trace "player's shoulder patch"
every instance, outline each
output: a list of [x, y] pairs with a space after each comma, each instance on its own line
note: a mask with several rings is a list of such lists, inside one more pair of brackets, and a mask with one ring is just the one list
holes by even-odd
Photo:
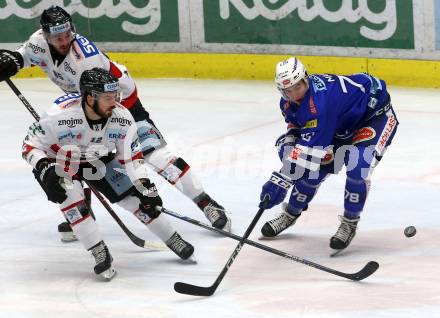
[[85, 58], [88, 58], [93, 56], [99, 54], [99, 50], [98, 49], [94, 43], [83, 36], [78, 34], [76, 34], [75, 40], [82, 52]]
[[320, 78], [319, 76], [315, 75], [310, 75], [310, 80], [312, 84], [313, 89], [315, 93], [319, 91], [327, 90], [327, 87], [325, 81]]
[[31, 36], [27, 42], [25, 43], [26, 47], [26, 49], [32, 52], [34, 56], [40, 54], [40, 53], [44, 55], [44, 54], [48, 53], [49, 49], [47, 43], [42, 34], [41, 35], [38, 31], [31, 35]]
[[131, 126], [133, 123], [133, 119], [129, 111], [129, 110], [122, 106], [118, 105], [117, 106], [113, 111], [112, 118], [111, 116], [110, 122], [114, 124], [116, 124], [123, 127], [126, 126]]
[[66, 109], [72, 107], [73, 105], [80, 104], [81, 100], [81, 95], [78, 93], [70, 93], [57, 98], [54, 102], [54, 106], [55, 104], [58, 109]]

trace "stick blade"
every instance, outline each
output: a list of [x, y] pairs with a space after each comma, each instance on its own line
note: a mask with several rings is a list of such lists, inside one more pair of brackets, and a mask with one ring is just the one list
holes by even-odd
[[174, 285], [174, 290], [179, 293], [182, 294], [190, 295], [195, 296], [210, 296], [214, 294], [215, 290], [214, 286], [208, 287], [202, 287], [189, 284], [181, 282], [176, 282]]
[[352, 275], [351, 279], [355, 281], [359, 281], [364, 279], [368, 277], [374, 273], [379, 268], [379, 264], [378, 263], [374, 261], [369, 261], [359, 272], [352, 274]]

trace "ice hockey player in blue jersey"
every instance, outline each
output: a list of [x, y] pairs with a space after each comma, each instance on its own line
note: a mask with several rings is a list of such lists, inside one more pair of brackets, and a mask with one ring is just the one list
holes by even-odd
[[338, 173], [345, 164], [346, 170], [346, 177], [343, 214], [340, 218], [341, 224], [330, 240], [330, 247], [337, 252], [347, 247], [355, 235], [357, 226], [366, 201], [370, 185], [371, 173], [383, 156], [386, 149], [391, 143], [396, 131], [398, 122], [390, 101], [385, 82], [366, 73], [344, 76], [329, 74], [317, 74], [309, 75], [299, 59], [293, 57], [277, 64], [275, 82], [282, 96], [280, 103], [281, 112], [287, 124], [287, 132], [279, 137], [276, 142], [279, 155], [283, 165], [281, 169], [272, 173], [270, 180], [262, 186], [261, 200], [266, 197], [270, 198], [265, 208], [271, 208], [283, 202], [288, 190], [293, 187], [288, 203], [283, 203], [281, 215], [265, 223], [261, 231], [265, 237], [274, 237], [295, 223], [315, 195], [319, 187], [329, 174]]

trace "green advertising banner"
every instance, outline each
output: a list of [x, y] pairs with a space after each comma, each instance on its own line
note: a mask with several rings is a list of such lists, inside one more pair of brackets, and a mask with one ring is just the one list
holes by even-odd
[[351, 47], [414, 49], [413, 0], [263, 0], [203, 0], [205, 43], [275, 44]]
[[43, 10], [53, 5], [59, 5], [71, 14], [78, 32], [97, 42], [180, 42], [179, 25], [178, 0], [168, 0], [164, 1], [156, 0], [109, 1], [95, 0], [86, 1], [74, 0], [69, 1], [21, 0], [14, 1], [0, 0], [0, 42], [5, 43], [15, 43], [25, 41], [39, 26], [39, 18]]

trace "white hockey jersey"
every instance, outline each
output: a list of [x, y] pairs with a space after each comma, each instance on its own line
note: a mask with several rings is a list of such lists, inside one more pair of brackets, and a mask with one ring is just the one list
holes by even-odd
[[130, 109], [137, 100], [137, 92], [134, 80], [130, 76], [125, 66], [113, 62], [90, 41], [86, 38], [76, 33], [69, 52], [63, 61], [59, 64], [55, 64], [52, 58], [48, 44], [41, 29], [37, 30], [17, 51], [23, 56], [24, 67], [39, 66], [47, 75], [50, 79], [66, 93], [80, 93], [79, 80], [83, 71], [98, 67], [103, 68], [109, 71], [119, 79], [122, 99], [121, 104]]
[[23, 158], [35, 169], [38, 161], [44, 158], [56, 159], [57, 163], [62, 164], [66, 173], [72, 176], [77, 173], [76, 168], [81, 164], [88, 163], [95, 167], [106, 167], [98, 160], [111, 154], [126, 168], [128, 174], [132, 181], [142, 178], [147, 178], [147, 170], [144, 164], [140, 145], [138, 140], [137, 129], [133, 117], [125, 107], [118, 105], [112, 112], [111, 116], [104, 125], [90, 125], [86, 118], [81, 102], [80, 94], [68, 94], [58, 98], [40, 120], [29, 127], [28, 133], [24, 141], [22, 152]]

